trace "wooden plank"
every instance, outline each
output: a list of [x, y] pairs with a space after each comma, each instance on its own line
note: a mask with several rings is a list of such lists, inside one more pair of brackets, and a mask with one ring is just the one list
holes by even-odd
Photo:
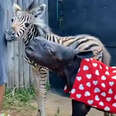
[[[10, 43], [12, 42], [9, 43], [9, 41], [7, 45], [8, 55], [8, 87], [11, 88], [14, 86], [14, 80], [13, 82], [14, 78], [14, 68], [13, 70], [14, 66], [14, 42]], [[11, 1], [7, 1], [7, 4], [5, 4], [6, 6], [5, 7], [7, 8], [5, 14], [5, 20], [6, 24], [5, 22], [5, 28], [8, 29], [10, 24], [10, 19], [12, 14], [11, 7]]]
[[14, 86], [17, 88], [19, 88], [19, 54], [18, 45], [18, 41], [15, 41], [14, 44]]
[[14, 55], [13, 48], [14, 50], [13, 46], [13, 42], [12, 44], [8, 44], [7, 49], [8, 47], [8, 88], [12, 88], [10, 87], [15, 86], [11, 83], [13, 76], [14, 78], [14, 70], [13, 69], [14, 65], [13, 61], [14, 63]]
[[19, 41], [19, 85], [21, 88], [24, 87], [24, 75], [23, 77], [24, 64], [23, 53], [23, 49], [24, 51], [23, 46], [24, 46], [22, 41]]
[[[22, 42], [23, 41], [15, 42], [8, 42], [8, 48], [7, 46], [8, 52], [8, 88], [13, 88], [16, 84], [17, 89], [19, 87], [30, 87], [28, 86], [32, 83], [33, 77], [33, 73], [31, 69], [31, 66], [24, 61], [24, 46]], [[28, 6], [33, 0], [15, 0], [9, 1], [11, 0], [6, 0], [6, 2], [5, 6], [7, 9], [5, 13], [5, 23], [6, 21], [5, 26], [5, 27], [7, 30], [10, 26], [11, 28], [11, 20], [10, 22], [12, 15], [12, 4], [15, 2], [21, 5], [22, 7], [23, 5], [23, 8]], [[41, 0], [35, 0], [33, 1], [37, 4], [43, 3], [45, 1]]]
[[24, 63], [24, 84], [25, 88], [28, 88], [29, 86], [30, 81], [29, 80], [29, 64], [25, 62]]

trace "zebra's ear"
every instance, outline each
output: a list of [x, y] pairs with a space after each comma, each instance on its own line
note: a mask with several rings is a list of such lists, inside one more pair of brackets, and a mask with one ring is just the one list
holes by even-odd
[[21, 11], [22, 9], [18, 4], [14, 3], [13, 6], [13, 12], [16, 13], [18, 12], [16, 11]]
[[34, 1], [29, 4], [29, 5], [26, 9], [26, 11], [29, 11], [35, 7]]
[[46, 10], [46, 5], [44, 4], [39, 5], [41, 6], [36, 7], [29, 11], [36, 17], [37, 17], [41, 18], [45, 12]]

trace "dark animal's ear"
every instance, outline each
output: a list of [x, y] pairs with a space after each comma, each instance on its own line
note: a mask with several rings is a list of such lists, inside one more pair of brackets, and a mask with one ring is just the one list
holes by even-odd
[[83, 51], [76, 53], [77, 56], [81, 58], [90, 58], [94, 56], [94, 55], [92, 51]]

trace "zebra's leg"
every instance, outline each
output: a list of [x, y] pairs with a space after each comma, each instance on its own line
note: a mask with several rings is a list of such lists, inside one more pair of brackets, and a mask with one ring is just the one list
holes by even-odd
[[40, 82], [40, 90], [41, 104], [41, 116], [46, 116], [46, 102], [47, 92], [47, 88], [46, 87], [47, 81], [49, 77], [49, 72], [48, 68], [42, 67], [41, 66], [39, 67], [40, 79], [41, 77]]
[[104, 112], [104, 116], [110, 116], [108, 112]]
[[46, 83], [48, 75], [48, 70], [42, 67], [38, 67], [35, 71], [35, 67], [33, 70], [34, 76], [34, 84], [36, 95], [38, 106], [38, 111], [37, 116], [45, 116], [46, 114], [45, 108], [46, 110], [45, 106], [46, 98]]
[[74, 100], [72, 100], [72, 116], [86, 116], [89, 111], [91, 107], [86, 105], [87, 104], [81, 103], [83, 102], [78, 102]]
[[36, 98], [38, 106], [37, 116], [41, 116], [41, 111], [42, 113], [41, 108], [40, 104], [41, 106], [41, 100], [42, 102], [40, 95], [40, 89], [39, 91], [40, 87], [39, 88], [40, 84], [40, 75], [38, 71], [33, 68], [32, 67], [34, 80], [33, 83], [36, 95]]

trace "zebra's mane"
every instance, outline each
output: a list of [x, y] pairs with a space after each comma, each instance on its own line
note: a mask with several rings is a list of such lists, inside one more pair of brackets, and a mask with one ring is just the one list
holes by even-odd
[[60, 36], [53, 32], [52, 30], [47, 23], [45, 23], [44, 19], [43, 19], [39, 17], [37, 17], [36, 19], [35, 17], [34, 25], [36, 25], [38, 29], [42, 36], [46, 34], [48, 35], [52, 35], [60, 37]]
[[39, 27], [37, 28], [40, 28], [44, 30], [46, 32], [51, 32], [51, 30], [49, 26], [45, 23], [44, 19], [37, 17], [39, 18], [35, 18], [34, 24], [37, 26]]

